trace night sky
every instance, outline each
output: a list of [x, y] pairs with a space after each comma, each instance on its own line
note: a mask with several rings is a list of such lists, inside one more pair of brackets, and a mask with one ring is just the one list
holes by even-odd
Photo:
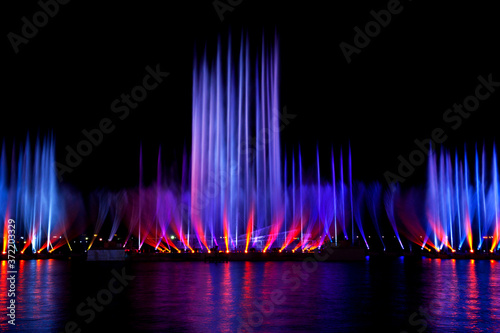
[[[296, 117], [282, 130], [282, 148], [290, 154], [301, 145], [304, 165], [314, 168], [318, 144], [326, 180], [330, 174], [330, 150], [352, 145], [354, 179], [384, 181], [384, 171], [397, 172], [399, 154], [407, 157], [415, 148], [414, 139], [428, 139], [435, 128], [442, 128], [447, 136], [444, 145], [451, 150], [484, 141], [490, 151], [498, 126], [496, 114], [500, 104], [500, 86], [455, 130], [442, 119], [445, 111], [475, 92], [479, 75], [500, 83], [498, 36], [500, 29], [498, 13], [490, 3], [401, 1], [398, 7], [394, 1], [334, 1], [330, 7], [323, 2], [243, 0], [220, 18], [212, 1], [165, 1], [103, 2], [73, 1], [59, 5], [59, 10], [35, 35], [19, 45], [17, 54], [9, 37], [10, 32], [22, 36], [23, 16], [33, 23], [33, 15], [42, 9], [36, 1], [12, 1], [5, 3], [2, 11], [3, 47], [3, 117], [1, 132], [9, 150], [14, 142], [24, 142], [28, 131], [31, 138], [53, 131], [56, 138], [58, 162], [64, 162], [67, 144], [74, 148], [84, 137], [81, 130], [97, 128], [103, 118], [112, 119], [115, 129], [63, 180], [84, 191], [102, 187], [115, 189], [137, 185], [138, 180], [139, 146], [142, 141], [146, 183], [155, 176], [158, 145], [162, 145], [165, 165], [176, 175], [181, 165], [184, 144], [190, 150], [193, 51], [205, 45], [212, 47], [231, 30], [236, 41], [242, 30], [249, 33], [252, 43], [259, 46], [262, 33], [271, 34], [276, 30], [280, 37], [281, 71], [281, 106]], [[147, 66], [155, 68], [158, 63], [161, 71], [171, 73], [122, 121], [111, 110], [112, 102], [142, 82]], [[399, 13], [391, 15], [391, 21], [347, 62], [339, 44], [344, 42], [354, 46], [355, 26], [364, 31], [366, 23], [374, 20], [371, 11], [387, 10], [388, 6]], [[426, 168], [422, 165], [408, 180], [407, 184], [423, 183]]]

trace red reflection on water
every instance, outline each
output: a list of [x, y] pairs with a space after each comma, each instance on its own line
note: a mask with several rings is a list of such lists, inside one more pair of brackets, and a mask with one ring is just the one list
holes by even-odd
[[247, 261], [244, 264], [243, 284], [242, 291], [243, 289], [242, 298], [245, 302], [248, 302], [248, 300], [252, 299], [253, 295], [253, 282], [255, 278], [254, 275], [255, 264]]
[[491, 320], [494, 322], [500, 322], [500, 264], [494, 260], [490, 260], [490, 268], [488, 292], [489, 300], [489, 306], [491, 310]]
[[[36, 269], [35, 267], [36, 273], [35, 284], [36, 285], [32, 286], [34, 291], [34, 303], [30, 303], [40, 307], [43, 301], [42, 296], [43, 295], [41, 291], [45, 288], [42, 277], [43, 277], [44, 265], [44, 264], [43, 260], [39, 259], [37, 260], [36, 261]], [[33, 315], [35, 319], [40, 319], [40, 312], [38, 311], [33, 311]]]
[[227, 332], [231, 331], [230, 321], [228, 319], [232, 317], [234, 308], [234, 294], [231, 276], [230, 264], [224, 264], [222, 270], [222, 277], [219, 286], [219, 291], [222, 291], [220, 302], [220, 311], [222, 315], [221, 319], [225, 317], [226, 320], [218, 322], [219, 324], [216, 331], [223, 332]]
[[481, 308], [480, 305], [480, 297], [479, 288], [476, 271], [476, 265], [474, 260], [470, 260], [469, 264], [466, 270], [467, 274], [466, 275], [467, 279], [466, 288], [466, 298], [465, 302], [466, 310], [466, 316], [469, 322], [468, 328], [471, 329], [477, 326]]
[[451, 289], [448, 295], [449, 300], [449, 304], [447, 306], [453, 317], [457, 315], [457, 310], [456, 310], [459, 305], [460, 291], [460, 287], [458, 279], [457, 268], [457, 264], [455, 259], [452, 259], [450, 263], [451, 265], [451, 269], [450, 276], [448, 280], [450, 284]]

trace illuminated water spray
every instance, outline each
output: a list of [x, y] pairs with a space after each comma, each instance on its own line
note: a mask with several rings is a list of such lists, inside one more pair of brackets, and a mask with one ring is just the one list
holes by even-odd
[[[467, 148], [464, 148], [463, 160], [460, 160], [458, 152], [453, 155], [443, 148], [439, 152], [432, 150], [429, 155], [428, 178], [424, 204], [425, 213], [417, 220], [411, 218], [405, 213], [406, 218], [402, 219], [403, 226], [413, 231], [406, 235], [410, 240], [423, 238], [422, 249], [428, 245], [438, 251], [446, 250], [453, 252], [459, 250], [493, 252], [497, 249], [499, 238], [498, 234], [499, 194], [497, 156], [494, 144], [490, 162], [486, 156], [486, 147], [483, 146], [481, 155], [476, 144], [473, 153], [474, 161], [472, 167], [468, 162]], [[391, 201], [387, 199], [386, 206], [388, 213], [394, 211]], [[415, 210], [415, 216], [419, 215], [417, 202], [407, 206]], [[390, 216], [391, 224], [395, 217]]]
[[[259, 243], [266, 249], [273, 245], [284, 221], [284, 204], [282, 196], [282, 175], [279, 129], [278, 49], [276, 36], [270, 43], [263, 42], [256, 58], [251, 51], [247, 40], [242, 40], [237, 52], [233, 51], [230, 38], [225, 53], [219, 40], [214, 62], [210, 62], [207, 54], [196, 60], [193, 77], [192, 133], [191, 168], [191, 220], [198, 243], [208, 250], [213, 245], [221, 245], [228, 251], [242, 246], [246, 247], [246, 239], [251, 238], [253, 244]], [[253, 226], [248, 228], [249, 220]]]
[[[21, 245], [17, 250], [22, 253], [29, 248], [31, 252], [40, 252], [44, 250], [51, 252], [60, 247], [69, 243], [68, 236], [69, 226], [73, 219], [75, 213], [79, 208], [72, 194], [60, 188], [54, 164], [55, 160], [55, 142], [53, 136], [49, 136], [41, 139], [37, 138], [33, 148], [28, 135], [25, 145], [18, 148], [13, 145], [11, 151], [11, 162], [8, 168], [6, 144], [3, 144], [0, 160], [0, 213], [4, 221], [4, 233], [3, 252], [6, 252], [8, 234], [6, 224], [9, 218], [14, 218], [16, 222], [16, 234]], [[73, 212], [68, 215], [68, 210], [72, 208]]]

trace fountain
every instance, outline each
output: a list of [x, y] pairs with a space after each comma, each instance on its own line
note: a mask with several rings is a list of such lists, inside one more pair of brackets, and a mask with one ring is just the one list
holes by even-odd
[[[140, 145], [138, 187], [114, 192], [100, 189], [90, 197], [90, 216], [84, 216], [80, 197], [58, 182], [55, 167], [55, 141], [53, 135], [35, 139], [34, 146], [28, 135], [24, 145], [7, 150], [4, 142], [0, 158], [0, 213], [4, 217], [3, 252], [6, 253], [8, 233], [7, 220], [14, 217], [19, 227], [16, 231], [18, 250], [22, 253], [52, 252], [64, 246], [71, 250], [76, 238], [84, 232], [83, 218], [91, 221], [86, 231], [93, 235], [90, 240], [85, 236], [84, 250], [88, 252], [103, 242], [119, 241], [119, 248], [141, 252], [150, 251], [172, 254], [224, 252], [233, 254], [266, 253], [301, 253], [322, 251], [326, 246], [334, 249], [355, 248], [370, 252], [409, 251], [415, 243], [421, 253], [495, 253], [500, 249], [499, 186], [496, 149], [493, 144], [490, 161], [485, 146], [480, 152], [476, 144], [473, 154], [455, 151], [454, 155], [444, 148], [429, 151], [427, 181], [424, 191], [416, 187], [385, 189], [379, 182], [365, 183], [353, 179], [351, 146], [331, 151], [327, 164], [319, 163], [323, 158], [317, 145], [315, 170], [309, 174], [304, 171], [301, 146], [289, 153], [281, 150], [279, 123], [280, 98], [278, 37], [263, 38], [259, 48], [251, 49], [248, 37], [242, 37], [238, 46], [234, 48], [231, 36], [224, 45], [219, 38], [216, 49], [194, 58], [192, 110], [192, 138], [190, 152], [184, 147], [180, 179], [166, 177], [160, 146], [156, 157], [144, 156]], [[156, 180], [150, 184], [144, 183], [143, 163], [156, 163]]]

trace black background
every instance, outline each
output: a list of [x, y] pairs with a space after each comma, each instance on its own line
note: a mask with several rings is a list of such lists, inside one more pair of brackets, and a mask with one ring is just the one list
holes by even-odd
[[[60, 6], [58, 14], [15, 54], [7, 36], [9, 32], [20, 34], [23, 15], [30, 19], [40, 8], [36, 1], [12, 1], [3, 4], [2, 14], [3, 30], [3, 87], [1, 132], [8, 148], [15, 142], [24, 142], [29, 131], [31, 140], [52, 130], [57, 139], [57, 161], [64, 162], [66, 144], [74, 147], [83, 137], [80, 131], [97, 127], [100, 119], [108, 117], [115, 121], [116, 129], [70, 174], [63, 179], [84, 191], [100, 187], [120, 188], [137, 185], [139, 146], [142, 141], [146, 183], [155, 176], [157, 146], [162, 145], [165, 162], [175, 173], [179, 171], [184, 144], [190, 151], [192, 70], [194, 45], [215, 45], [218, 36], [226, 36], [229, 30], [237, 37], [242, 30], [250, 34], [253, 42], [259, 44], [261, 33], [277, 30], [280, 37], [281, 69], [281, 106], [297, 116], [282, 132], [282, 146], [289, 154], [301, 144], [304, 164], [313, 169], [318, 144], [324, 171], [329, 175], [329, 155], [332, 147], [337, 151], [351, 143], [353, 154], [353, 171], [355, 179], [384, 181], [384, 171], [397, 172], [398, 155], [406, 156], [415, 149], [414, 140], [428, 138], [435, 127], [443, 127], [449, 137], [444, 146], [453, 149], [484, 142], [490, 150], [498, 128], [496, 115], [500, 101], [497, 91], [454, 132], [442, 119], [444, 111], [474, 92], [478, 76], [492, 73], [494, 81], [500, 81], [498, 40], [500, 20], [492, 2], [460, 2], [402, 1], [403, 12], [393, 16], [391, 21], [348, 65], [338, 45], [343, 41], [353, 45], [354, 26], [362, 28], [372, 19], [369, 11], [386, 9], [388, 1], [340, 1], [324, 2], [243, 0], [232, 12], [225, 12], [222, 22], [211, 1], [147, 1], [113, 2], [73, 1]], [[111, 102], [141, 83], [147, 65], [153, 67], [158, 64], [171, 75], [136, 108], [126, 120], [119, 122], [110, 109]], [[425, 175], [425, 167], [420, 167], [407, 183], [421, 183]]]

